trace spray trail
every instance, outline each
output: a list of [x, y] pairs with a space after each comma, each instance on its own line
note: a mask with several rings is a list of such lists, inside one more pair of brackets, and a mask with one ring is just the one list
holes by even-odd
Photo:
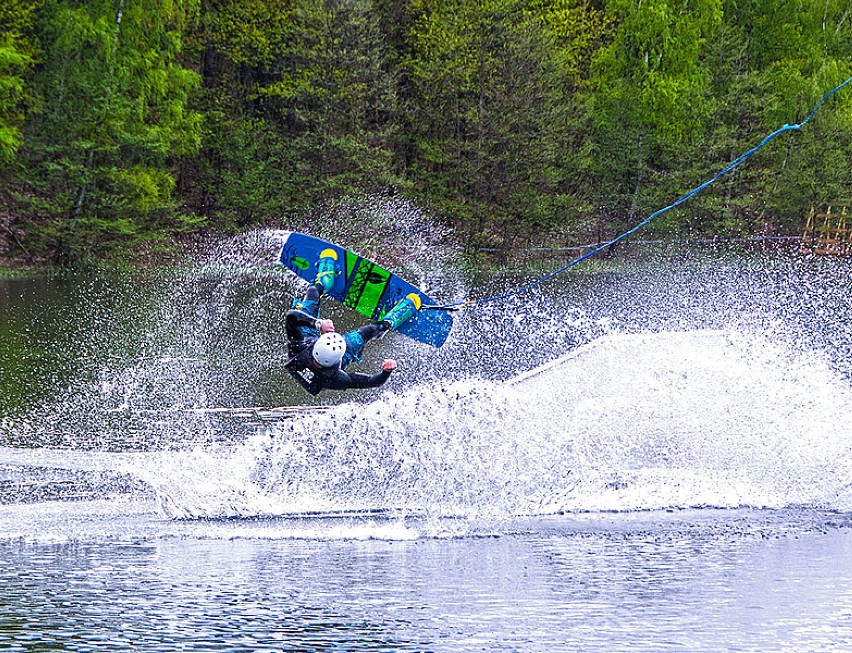
[[[132, 458], [104, 457], [103, 467], [69, 476], [45, 469], [43, 486], [91, 497], [108, 496], [107, 482], [125, 494], [156, 494], [161, 511], [169, 517], [231, 517], [360, 511], [491, 520], [564, 511], [633, 510], [703, 506], [805, 506], [851, 510], [848, 429], [851, 412], [849, 355], [849, 266], [811, 262], [716, 257], [679, 266], [648, 264], [611, 273], [579, 275], [564, 286], [462, 315], [448, 343], [437, 352], [391, 334], [369, 353], [362, 367], [376, 369], [380, 357], [396, 357], [404, 364], [383, 391], [321, 397], [324, 410], [274, 422], [241, 421], [225, 409], [241, 406], [303, 404], [308, 399], [286, 383], [281, 316], [297, 290], [280, 271], [256, 264], [274, 257], [283, 234], [265, 230], [206, 249], [200, 265], [152, 282], [122, 286], [114, 309], [104, 317], [94, 310], [91, 342], [84, 342], [78, 373], [55, 394], [23, 415], [0, 420], [2, 443], [35, 448], [46, 445], [66, 452], [71, 470], [72, 453], [137, 452]], [[26, 471], [18, 465], [8, 473], [15, 484]]]
[[762, 507], [806, 506], [842, 510], [852, 509], [850, 447], [844, 425], [833, 418], [839, 412], [852, 415], [852, 390], [822, 360], [801, 356], [736, 333], [688, 332], [606, 336], [551, 364], [504, 384], [469, 380], [387, 394], [370, 404], [344, 404], [328, 411], [271, 424], [240, 445], [189, 451], [170, 468], [148, 469], [142, 477], [158, 491], [164, 512], [171, 517], [214, 517], [303, 512], [378, 511], [489, 520], [567, 511], [749, 506]]

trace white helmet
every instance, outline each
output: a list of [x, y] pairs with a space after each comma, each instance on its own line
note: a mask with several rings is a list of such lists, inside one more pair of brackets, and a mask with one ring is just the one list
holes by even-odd
[[335, 366], [341, 361], [346, 349], [346, 342], [341, 334], [334, 332], [329, 332], [323, 334], [318, 338], [313, 347], [312, 352], [313, 359], [320, 365], [324, 367], [331, 367]]

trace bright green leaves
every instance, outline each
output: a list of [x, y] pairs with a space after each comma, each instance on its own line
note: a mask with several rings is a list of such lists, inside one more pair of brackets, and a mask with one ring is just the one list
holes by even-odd
[[[616, 21], [612, 42], [598, 52], [593, 69], [588, 108], [595, 119], [590, 141], [596, 153], [593, 168], [601, 203], [609, 211], [638, 217], [660, 207], [709, 176], [783, 124], [801, 121], [824, 92], [852, 74], [849, 3], [842, 0], [609, 0], [607, 10]], [[668, 215], [663, 226], [733, 235], [795, 228], [808, 204], [829, 200], [827, 193], [848, 195], [839, 179], [848, 176], [848, 137], [838, 130], [815, 146], [822, 124], [835, 124], [837, 113], [847, 111], [839, 101], [822, 113], [816, 123], [763, 151], [723, 186], [709, 189], [700, 200]]]
[[707, 39], [713, 37], [722, 20], [722, 0], [642, 0], [612, 0], [608, 5], [616, 17], [617, 25], [613, 42], [601, 51], [596, 61], [596, 92], [601, 101], [598, 105], [600, 111], [619, 112], [630, 106], [637, 114], [635, 120], [651, 129], [667, 141], [674, 141], [698, 133], [711, 109], [707, 99], [709, 71], [701, 58]]
[[[769, 3], [739, 1], [730, 15], [730, 23], [744, 44], [735, 63], [737, 71], [745, 71], [726, 99], [731, 113], [745, 106], [752, 109], [737, 122], [740, 131], [756, 140], [760, 132], [803, 120], [823, 94], [852, 75], [852, 9], [846, 0], [786, 0]], [[795, 228], [811, 205], [824, 205], [850, 198], [849, 171], [852, 166], [852, 147], [849, 136], [852, 131], [852, 107], [845, 89], [822, 108], [808, 128], [796, 133], [785, 146], [778, 146], [761, 158], [765, 174], [748, 178], [748, 186], [739, 188], [742, 194], [762, 194], [764, 203], [759, 217], [785, 229]], [[748, 231], [752, 224], [744, 223], [743, 230]]]
[[[4, 0], [0, 9], [0, 200], [22, 250], [65, 254], [69, 262], [89, 252], [209, 226], [226, 231], [307, 214], [342, 196], [391, 190], [415, 197], [446, 219], [468, 244], [577, 243], [613, 236], [706, 179], [781, 124], [801, 121], [823, 93], [852, 74], [852, 11], [847, 0], [271, 0], [189, 0]], [[806, 207], [850, 195], [852, 104], [848, 87], [806, 128], [765, 149], [734, 175], [652, 226], [667, 232], [735, 235], [794, 228]]]
[[20, 101], [24, 88], [24, 83], [21, 73], [30, 63], [30, 59], [18, 50], [9, 36], [5, 36], [0, 43], [0, 161], [8, 161], [12, 159], [22, 141], [20, 126], [23, 117], [19, 109]]
[[22, 127], [25, 115], [24, 106], [26, 91], [25, 74], [34, 62], [35, 50], [30, 36], [34, 13], [38, 3], [34, 0], [5, 0], [0, 10], [0, 164], [12, 161], [23, 140]]
[[530, 3], [531, 11], [543, 18], [554, 40], [554, 44], [562, 65], [575, 79], [578, 85], [588, 78], [590, 63], [596, 52], [608, 40], [613, 24], [613, 18], [603, 10], [592, 6], [588, 0], [535, 0]]
[[[398, 125], [397, 81], [390, 50], [379, 24], [380, 16], [372, 0], [337, 0], [320, 4], [311, 0], [248, 2], [224, 0], [210, 4], [204, 21], [219, 58], [209, 78], [211, 87], [204, 100], [223, 108], [220, 132], [209, 134], [208, 145], [218, 154], [205, 171], [205, 182], [221, 188], [220, 204], [230, 213], [272, 217], [341, 195], [366, 190], [376, 190], [401, 183], [393, 170], [391, 150]], [[248, 161], [246, 152], [256, 152]], [[224, 97], [229, 106], [222, 107]]]
[[96, 244], [100, 248], [116, 239], [146, 238], [158, 229], [171, 227], [166, 217], [174, 206], [176, 158], [196, 153], [201, 141], [201, 114], [189, 108], [191, 95], [200, 87], [200, 77], [181, 63], [182, 36], [197, 14], [196, 0], [96, 0], [82, 4], [65, 0], [45, 0], [40, 27], [45, 39], [43, 70], [36, 81], [42, 113], [30, 123], [32, 146], [28, 149], [38, 186], [48, 187], [51, 223], [42, 230], [71, 261]]

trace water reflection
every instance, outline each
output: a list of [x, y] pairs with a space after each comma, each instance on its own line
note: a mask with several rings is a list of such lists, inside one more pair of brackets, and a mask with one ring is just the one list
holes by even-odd
[[520, 524], [515, 535], [400, 541], [208, 539], [187, 538], [67, 544], [55, 546], [4, 543], [2, 632], [13, 650], [189, 650], [193, 651], [322, 650], [374, 651], [737, 650], [765, 651], [830, 649], [850, 636], [848, 616], [852, 601], [852, 537], [845, 519], [842, 525], [824, 513], [719, 512], [660, 515], [565, 517]]

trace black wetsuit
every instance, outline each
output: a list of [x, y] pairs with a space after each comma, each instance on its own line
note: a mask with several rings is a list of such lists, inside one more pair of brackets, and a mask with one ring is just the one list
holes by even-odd
[[359, 360], [364, 343], [380, 334], [385, 328], [376, 324], [367, 325], [344, 335], [347, 345], [347, 352], [341, 364], [330, 368], [320, 366], [313, 360], [312, 353], [313, 346], [319, 336], [316, 329], [317, 317], [307, 312], [292, 308], [286, 315], [286, 333], [288, 340], [288, 349], [290, 360], [286, 363], [286, 368], [300, 385], [312, 395], [316, 395], [324, 389], [339, 390], [369, 388], [379, 387], [387, 381], [392, 372], [383, 370], [373, 375], [345, 372], [343, 368], [354, 360]]

